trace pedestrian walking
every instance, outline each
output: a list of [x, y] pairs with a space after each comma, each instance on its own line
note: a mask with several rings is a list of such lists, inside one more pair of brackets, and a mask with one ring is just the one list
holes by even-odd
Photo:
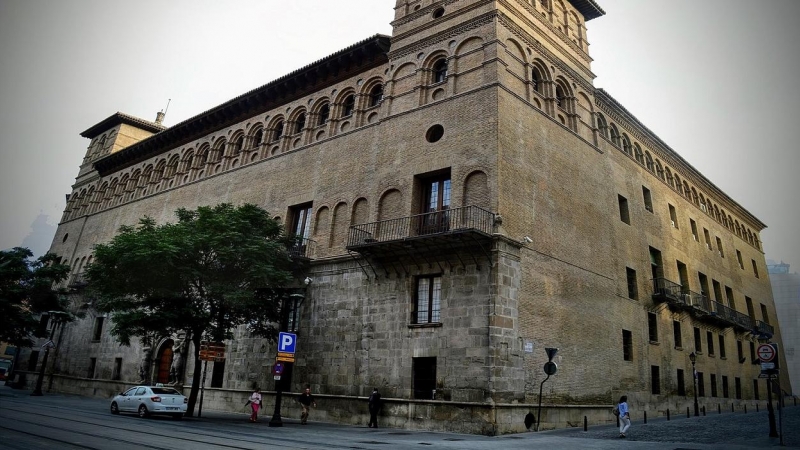
[[257, 422], [257, 415], [259, 410], [262, 405], [262, 399], [261, 392], [259, 388], [255, 388], [253, 392], [245, 405], [245, 406], [249, 405], [251, 407], [251, 411], [250, 422]]
[[620, 427], [620, 431], [619, 438], [626, 438], [626, 434], [625, 434], [630, 427], [631, 423], [629, 412], [629, 408], [627, 402], [627, 396], [622, 396], [619, 400], [618, 404], [617, 409], [619, 413]]
[[301, 424], [306, 426], [309, 415], [310, 409], [312, 405], [315, 407], [317, 406], [314, 398], [311, 392], [310, 385], [306, 385], [304, 392], [298, 397], [298, 401], [301, 405], [302, 409], [301, 418]]
[[370, 415], [369, 427], [372, 428], [374, 425], [374, 428], [378, 428], [377, 417], [379, 413], [382, 406], [381, 395], [376, 387], [374, 388], [372, 393], [369, 397], [368, 404]]

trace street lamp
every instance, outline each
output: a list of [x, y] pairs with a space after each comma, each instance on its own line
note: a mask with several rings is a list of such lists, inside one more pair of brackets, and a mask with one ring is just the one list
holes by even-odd
[[[287, 331], [294, 333], [297, 327], [297, 323], [299, 319], [299, 309], [305, 298], [305, 291], [302, 293], [296, 292], [288, 296], [288, 299], [283, 300], [281, 313], [283, 317], [282, 326]], [[275, 404], [273, 415], [268, 424], [271, 427], [283, 427], [281, 412], [282, 390], [284, 384], [284, 380], [276, 380], [275, 384], [276, 390]], [[313, 280], [309, 276], [304, 279], [305, 290]], [[290, 362], [285, 364], [291, 369], [292, 363]]]
[[697, 372], [695, 367], [697, 356], [693, 351], [689, 356], [690, 360], [692, 364], [693, 372], [693, 381], [694, 403], [694, 416], [697, 417], [699, 416], [699, 409], [697, 391]]
[[61, 311], [49, 311], [47, 314], [52, 322], [50, 335], [46, 343], [43, 345], [45, 352], [34, 390], [30, 395], [33, 396], [42, 396], [42, 386], [44, 374], [48, 359], [50, 349], [56, 347], [52, 340], [58, 327], [61, 323], [65, 323], [71, 320], [71, 314]]

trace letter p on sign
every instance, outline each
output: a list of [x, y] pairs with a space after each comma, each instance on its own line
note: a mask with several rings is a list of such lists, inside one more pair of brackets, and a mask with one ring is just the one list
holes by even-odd
[[291, 333], [280, 332], [278, 342], [278, 352], [286, 353], [290, 353], [294, 354], [296, 346], [296, 335]]

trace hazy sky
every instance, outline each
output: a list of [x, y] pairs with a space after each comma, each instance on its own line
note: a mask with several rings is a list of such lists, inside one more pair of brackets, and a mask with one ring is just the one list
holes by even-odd
[[[172, 125], [372, 35], [391, 34], [394, 0], [166, 0], [0, 0], [0, 250], [24, 243], [40, 255], [49, 245], [89, 141], [77, 134], [117, 111], [151, 120], [172, 98], [165, 124]], [[769, 226], [762, 234], [766, 257], [791, 263], [793, 271], [800, 271], [800, 204], [797, 172], [800, 156], [794, 133], [800, 132], [800, 35], [795, 22], [800, 16], [800, 0], [597, 0], [608, 14], [587, 23], [597, 87], [602, 87], [716, 185]]]

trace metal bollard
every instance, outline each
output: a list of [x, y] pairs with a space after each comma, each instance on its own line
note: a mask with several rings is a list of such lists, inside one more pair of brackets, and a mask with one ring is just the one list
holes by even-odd
[[686, 412], [687, 418], [690, 418], [690, 409], [691, 408], [687, 407]]
[[587, 416], [584, 416], [584, 431], [588, 431], [588, 420]]
[[644, 411], [644, 424], [647, 424], [647, 411]]
[[702, 408], [702, 415], [705, 416], [706, 416], [706, 409], [705, 404]]
[[732, 413], [736, 412], [735, 411], [735, 408], [733, 403], [732, 402], [731, 407]]
[[756, 407], [756, 411], [758, 414], [759, 410], [759, 405], [757, 402]]
[[795, 396], [793, 399], [794, 406], [798, 406], [796, 404], [797, 399]]
[[718, 404], [718, 414], [721, 414], [721, 404]]
[[743, 406], [744, 407], [743, 410], [744, 408], [744, 413], [747, 414], [747, 407], [745, 403]]
[[666, 411], [667, 415], [667, 419], [669, 422], [670, 418], [670, 410], [668, 409]]

